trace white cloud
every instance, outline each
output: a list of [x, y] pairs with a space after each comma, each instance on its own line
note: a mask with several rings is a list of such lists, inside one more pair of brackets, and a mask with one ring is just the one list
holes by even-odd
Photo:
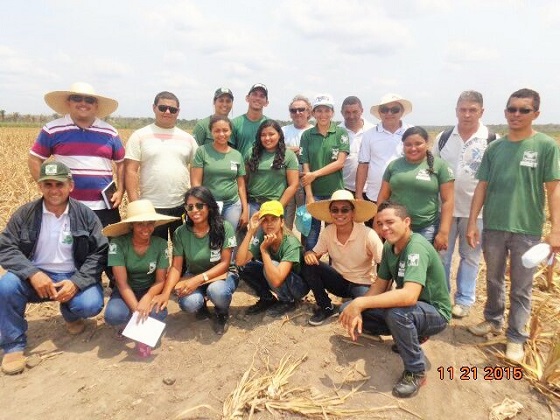
[[479, 46], [467, 41], [452, 41], [449, 42], [445, 52], [445, 56], [447, 61], [453, 64], [484, 62], [492, 62], [497, 60], [500, 56], [498, 51], [489, 47]]

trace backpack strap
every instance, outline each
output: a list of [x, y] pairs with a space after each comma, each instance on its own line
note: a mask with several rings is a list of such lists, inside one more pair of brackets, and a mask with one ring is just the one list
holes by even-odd
[[453, 128], [455, 127], [452, 127], [448, 129], [444, 131], [443, 131], [439, 139], [438, 146], [439, 153], [443, 149], [453, 131]]

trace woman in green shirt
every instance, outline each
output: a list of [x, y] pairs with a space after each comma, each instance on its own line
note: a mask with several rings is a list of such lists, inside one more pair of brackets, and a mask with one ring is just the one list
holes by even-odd
[[[168, 273], [163, 292], [155, 299], [159, 308], [164, 309], [167, 305], [170, 296], [173, 291], [177, 294], [179, 305], [184, 312], [197, 313], [197, 318], [211, 317], [206, 305], [207, 298], [213, 303], [215, 308], [213, 327], [215, 332], [220, 335], [224, 333], [229, 314], [229, 308], [233, 294], [238, 284], [238, 275], [230, 270], [230, 264], [233, 248], [237, 245], [233, 226], [220, 215], [218, 205], [208, 188], [200, 186], [189, 189], [185, 196], [185, 206], [187, 217], [185, 223], [174, 232], [173, 243], [173, 261]], [[186, 272], [182, 273], [183, 262], [186, 262]]]
[[[107, 226], [103, 230], [103, 234], [112, 238], [110, 242], [108, 256], [108, 264], [112, 269], [116, 284], [107, 304], [104, 317], [107, 324], [121, 327], [128, 322], [133, 312], [138, 312], [141, 319], [146, 319], [149, 315], [159, 320], [165, 319], [168, 311], [153, 309], [152, 299], [157, 295], [162, 291], [169, 262], [167, 242], [161, 238], [152, 235], [156, 226], [167, 224], [179, 218], [158, 214], [149, 200], [142, 199], [129, 203], [127, 207], [127, 218], [118, 223]], [[137, 342], [136, 346], [141, 356], [149, 356], [151, 349], [147, 345]]]
[[241, 153], [229, 145], [230, 138], [233, 130], [231, 121], [227, 117], [220, 115], [214, 115], [210, 120], [209, 126], [214, 140], [211, 144], [205, 144], [197, 149], [191, 167], [191, 186], [204, 186], [210, 190], [215, 200], [222, 203], [221, 214], [236, 229], [243, 228], [247, 225], [249, 216], [247, 201], [245, 181], [245, 166]]
[[293, 198], [299, 183], [299, 174], [298, 161], [294, 152], [286, 149], [284, 141], [284, 133], [276, 120], [266, 120], [259, 126], [256, 136], [256, 141], [250, 154], [246, 159], [247, 184], [248, 202], [251, 216], [258, 211], [262, 203], [273, 200], [277, 200], [285, 207]]
[[452, 218], [454, 201], [454, 176], [452, 171], [444, 160], [433, 156], [428, 146], [429, 138], [428, 133], [421, 127], [411, 127], [404, 132], [402, 137], [404, 157], [395, 160], [390, 163], [384, 173], [382, 184], [377, 200], [377, 206], [389, 199], [404, 206], [410, 215], [412, 231], [420, 234], [433, 244], [438, 251], [447, 249], [449, 232]]

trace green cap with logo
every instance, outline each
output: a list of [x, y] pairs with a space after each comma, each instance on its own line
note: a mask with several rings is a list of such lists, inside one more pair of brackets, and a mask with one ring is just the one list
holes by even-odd
[[72, 179], [72, 175], [70, 169], [64, 164], [60, 162], [54, 161], [45, 162], [41, 165], [40, 172], [38, 182], [49, 180], [60, 181], [64, 182], [64, 181]]

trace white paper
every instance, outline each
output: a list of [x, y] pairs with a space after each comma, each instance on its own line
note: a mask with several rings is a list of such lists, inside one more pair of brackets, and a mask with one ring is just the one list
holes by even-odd
[[165, 327], [165, 323], [150, 317], [147, 318], [143, 321], [138, 322], [139, 316], [139, 312], [134, 312], [131, 318], [122, 333], [124, 336], [147, 345], [154, 348]]

